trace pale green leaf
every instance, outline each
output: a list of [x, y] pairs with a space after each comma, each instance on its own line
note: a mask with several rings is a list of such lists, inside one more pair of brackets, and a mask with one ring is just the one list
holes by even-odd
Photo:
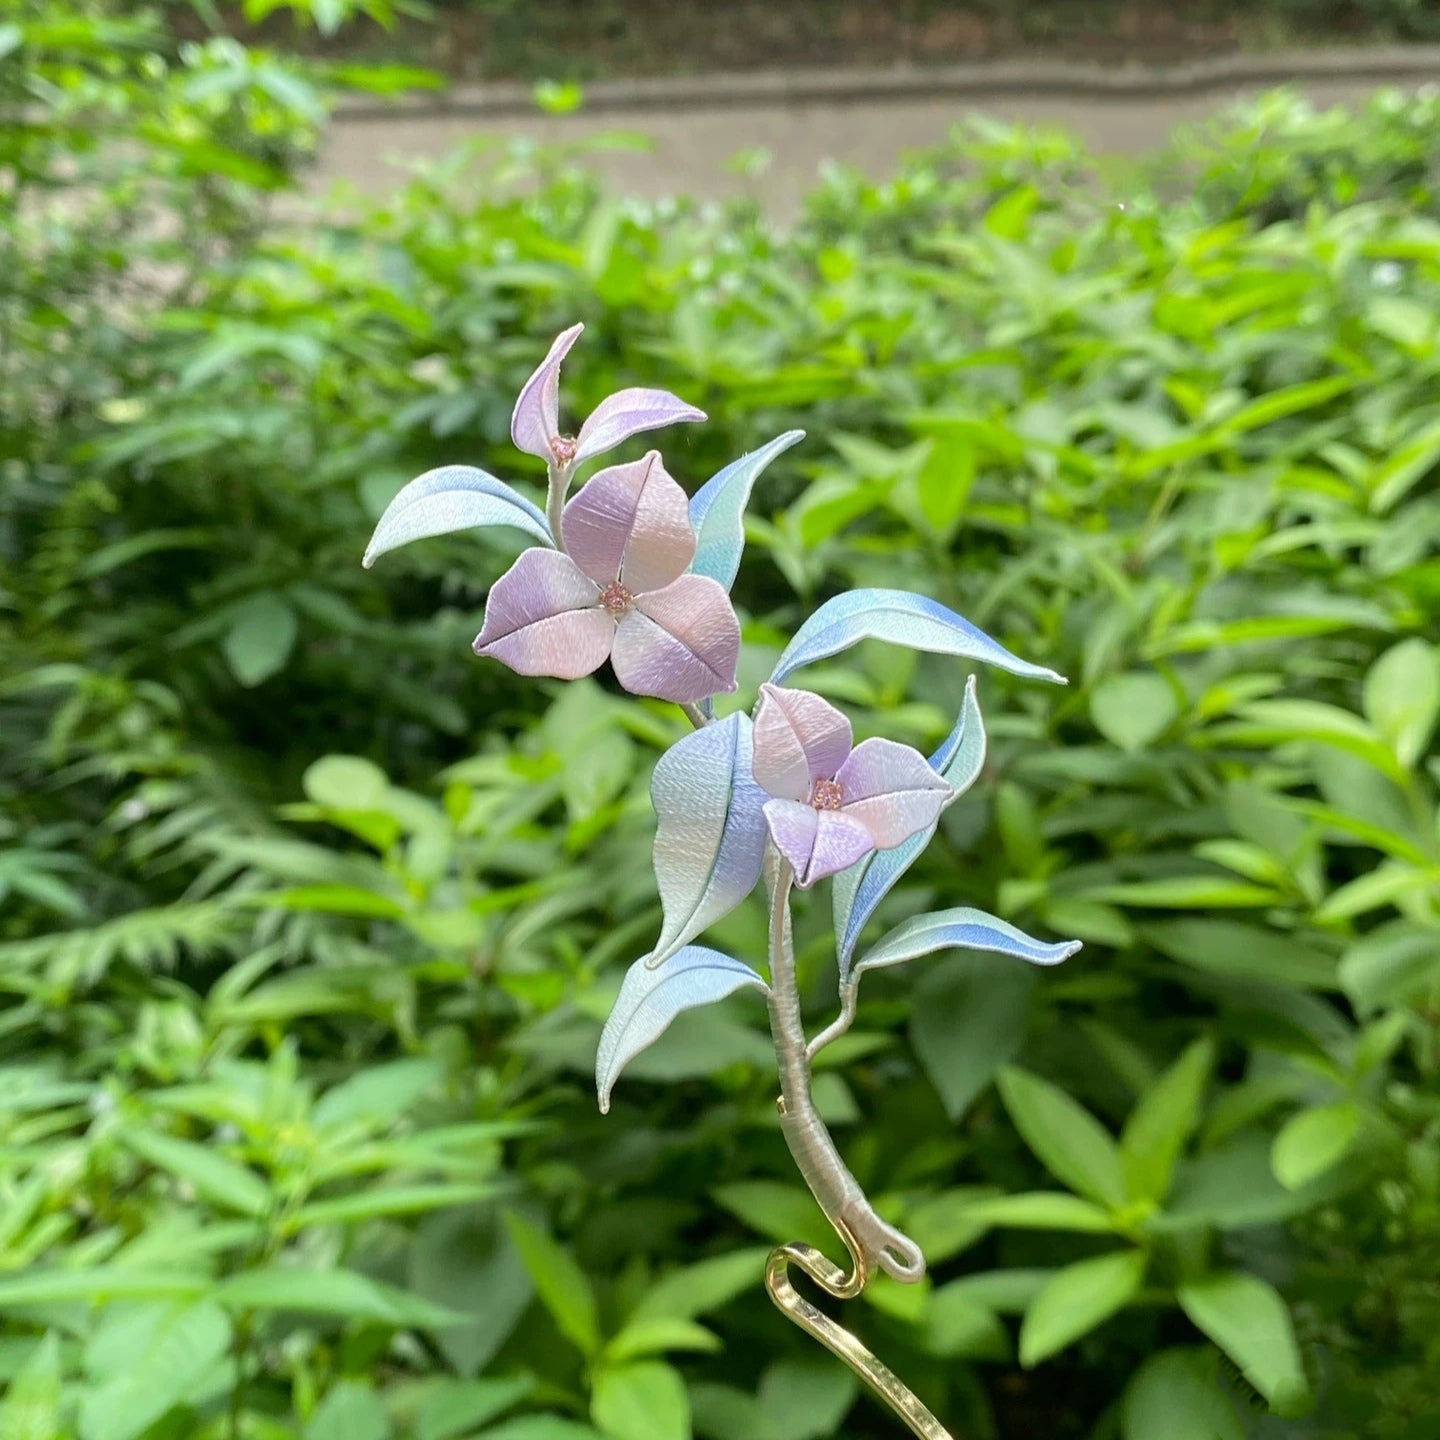
[[189, 1183], [200, 1197], [253, 1218], [265, 1215], [272, 1203], [270, 1188], [258, 1174], [212, 1147], [149, 1130], [129, 1129], [123, 1133], [124, 1144], [149, 1163]]
[[1090, 697], [1090, 710], [1092, 721], [1103, 736], [1124, 751], [1134, 753], [1144, 750], [1163, 734], [1179, 712], [1173, 687], [1160, 675], [1149, 671], [1108, 676], [1097, 685]]
[[383, 770], [371, 761], [358, 756], [331, 754], [313, 762], [303, 774], [301, 783], [306, 794], [315, 804], [336, 810], [365, 810], [379, 806], [384, 800], [389, 789], [389, 782]]
[[1141, 1251], [1121, 1251], [1082, 1261], [1058, 1271], [1033, 1300], [1025, 1314], [1020, 1333], [1019, 1353], [1022, 1366], [1032, 1367], [1074, 1342], [1126, 1306], [1140, 1290], [1146, 1267], [1146, 1257]]
[[616, 1365], [604, 1365], [597, 1373], [591, 1391], [591, 1419], [610, 1440], [691, 1440], [689, 1399], [682, 1378], [671, 1366], [655, 1360], [639, 1360]]
[[642, 1297], [631, 1318], [632, 1323], [653, 1319], [675, 1318], [688, 1319], [717, 1310], [738, 1296], [753, 1290], [762, 1280], [768, 1248], [747, 1248], [700, 1261], [671, 1271], [665, 1275]]
[[54, 1440], [61, 1434], [60, 1413], [62, 1393], [59, 1340], [55, 1331], [49, 1331], [34, 1347], [11, 1382], [0, 1409], [0, 1440]]
[[816, 1440], [820, 1437], [835, 1435], [856, 1398], [858, 1385], [852, 1372], [837, 1360], [826, 1355], [807, 1355], [779, 1359], [767, 1368], [760, 1381], [758, 1396], [760, 1407], [779, 1435], [791, 1440]]
[[617, 1362], [674, 1351], [713, 1353], [722, 1347], [715, 1334], [692, 1320], [675, 1317], [656, 1316], [631, 1320], [606, 1344], [605, 1355], [610, 1362]]
[[1050, 1230], [1064, 1232], [1101, 1234], [1113, 1232], [1114, 1224], [1109, 1211], [1077, 1196], [1061, 1192], [1035, 1192], [1002, 1196], [976, 1201], [969, 1209], [969, 1216], [979, 1224], [991, 1227]]
[[363, 1381], [346, 1379], [336, 1384], [323, 1399], [311, 1416], [303, 1432], [303, 1440], [389, 1440], [392, 1430], [385, 1407], [371, 1385]]
[[351, 1270], [336, 1269], [306, 1269], [278, 1266], [241, 1272], [210, 1287], [216, 1301], [231, 1311], [273, 1311], [327, 1315], [359, 1321], [370, 1321], [401, 1328], [437, 1329], [456, 1322], [460, 1316]]
[[1358, 1131], [1360, 1116], [1358, 1108], [1352, 1102], [1343, 1101], [1302, 1111], [1290, 1118], [1276, 1136], [1271, 1153], [1271, 1163], [1276, 1177], [1287, 1189], [1296, 1190], [1330, 1170], [1341, 1161], [1350, 1149]]
[[193, 1303], [166, 1304], [162, 1302], [120, 1306], [109, 1310], [87, 1347], [86, 1366], [89, 1382], [83, 1394], [80, 1415], [81, 1440], [133, 1440], [174, 1407], [182, 1403], [210, 1375], [230, 1349], [232, 1330], [230, 1320], [218, 1306], [204, 1299]]
[[1254, 1275], [1237, 1272], [1218, 1272], [1178, 1286], [1177, 1299], [1192, 1322], [1224, 1351], [1278, 1414], [1292, 1416], [1306, 1404], [1309, 1390], [1287, 1307], [1274, 1288]]

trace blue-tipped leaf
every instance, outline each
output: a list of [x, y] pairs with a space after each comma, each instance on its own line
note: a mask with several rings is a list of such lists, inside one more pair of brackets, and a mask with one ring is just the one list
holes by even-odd
[[924, 651], [977, 660], [1025, 677], [1065, 684], [1063, 677], [1050, 669], [1020, 659], [959, 614], [922, 595], [901, 590], [871, 589], [847, 592], [826, 602], [802, 625], [782, 655], [770, 679], [778, 685], [799, 668], [834, 655], [866, 639], [878, 639]]
[[386, 507], [369, 542], [362, 563], [368, 569], [380, 555], [410, 542], [475, 527], [496, 525], [517, 528], [551, 548], [555, 544], [545, 517], [539, 508], [497, 478], [473, 466], [451, 465], [429, 470], [404, 486]]
[[[858, 938], [883, 899], [933, 838], [939, 820], [893, 849], [877, 851], [835, 877], [832, 889], [834, 922], [840, 979], [845, 982]], [[968, 679], [961, 711], [954, 728], [930, 758], [928, 763], [950, 783], [956, 799], [967, 791], [981, 773], [986, 753], [986, 735], [976, 693], [976, 680], [973, 675]]]
[[596, 1063], [597, 1093], [602, 1114], [608, 1111], [613, 1087], [626, 1064], [660, 1037], [676, 1017], [684, 1011], [720, 1000], [746, 986], [768, 994], [766, 982], [750, 967], [718, 951], [699, 946], [687, 946], [658, 968], [650, 968], [643, 959], [631, 965], [600, 1039]]
[[849, 982], [853, 985], [864, 971], [896, 965], [927, 954], [952, 949], [993, 952], [1008, 955], [1036, 965], [1049, 966], [1061, 963], [1082, 948], [1080, 941], [1040, 942], [1016, 927], [978, 909], [961, 907], [914, 917], [892, 930], [854, 965]]
[[804, 438], [805, 431], [792, 429], [728, 465], [704, 485], [690, 501], [690, 518], [697, 537], [697, 549], [691, 568], [692, 572], [715, 579], [728, 591], [735, 580], [744, 547], [744, 514], [755, 481], [774, 458]]
[[748, 714], [736, 713], [682, 738], [656, 763], [650, 792], [658, 821], [653, 852], [655, 874], [663, 909], [662, 931], [648, 963], [655, 967], [730, 911], [750, 894], [761, 875], [767, 832], [762, 808], [769, 797], [754, 780], [751, 770], [753, 725]]

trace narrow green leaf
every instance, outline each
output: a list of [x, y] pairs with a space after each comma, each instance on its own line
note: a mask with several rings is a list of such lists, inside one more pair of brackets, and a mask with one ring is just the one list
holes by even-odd
[[493, 1196], [497, 1191], [494, 1185], [454, 1183], [436, 1183], [416, 1185], [383, 1187], [313, 1202], [291, 1213], [286, 1219], [283, 1229], [286, 1234], [294, 1234], [312, 1226], [334, 1224], [356, 1224], [379, 1217], [418, 1214], [476, 1202]]
[[593, 1356], [600, 1348], [601, 1338], [597, 1304], [588, 1278], [570, 1254], [549, 1234], [518, 1213], [507, 1211], [504, 1222], [534, 1283], [537, 1294], [555, 1321], [562, 1334], [587, 1356]]
[[0, 1440], [54, 1440], [62, 1434], [60, 1409], [62, 1394], [59, 1340], [55, 1331], [48, 1331], [32, 1350], [11, 1383], [0, 1410]]
[[1366, 478], [1366, 486], [1370, 493], [1370, 511], [1375, 514], [1385, 514], [1440, 462], [1440, 421], [1429, 420], [1411, 438], [1389, 454]]
[[591, 1394], [591, 1418], [610, 1440], [691, 1440], [689, 1399], [682, 1378], [672, 1367], [660, 1361], [642, 1360], [602, 1367], [595, 1378]]
[[1300, 1112], [1287, 1121], [1275, 1138], [1271, 1153], [1271, 1161], [1275, 1176], [1287, 1189], [1296, 1190], [1324, 1174], [1340, 1162], [1350, 1149], [1358, 1130], [1360, 1116], [1358, 1108], [1352, 1102], [1343, 1101], [1337, 1103]]
[[1338, 964], [1334, 957], [1306, 939], [1240, 921], [1191, 917], [1147, 923], [1142, 930], [1143, 936], [1166, 956], [1203, 972], [1308, 989], [1335, 989], [1338, 983]]
[[179, 1298], [201, 1294], [210, 1284], [206, 1275], [175, 1270], [165, 1271], [110, 1265], [74, 1270], [45, 1269], [0, 1279], [0, 1308], [80, 1301], [102, 1303], [118, 1299]]
[[271, 1203], [270, 1189], [262, 1178], [238, 1162], [228, 1158], [215, 1149], [154, 1131], [133, 1129], [123, 1132], [122, 1138], [126, 1146], [153, 1165], [189, 1183], [204, 1198], [253, 1218], [260, 1218], [269, 1210]]
[[1021, 1327], [1019, 1349], [1020, 1363], [1028, 1369], [1079, 1339], [1128, 1304], [1140, 1290], [1146, 1267], [1146, 1255], [1140, 1251], [1121, 1251], [1076, 1263], [1057, 1272], [1029, 1305]]
[[1125, 1124], [1119, 1144], [1129, 1193], [1135, 1198], [1162, 1201], [1168, 1191], [1176, 1163], [1199, 1118], [1201, 1101], [1214, 1059], [1214, 1046], [1207, 1038], [1194, 1042], [1143, 1094]]
[[1214, 1350], [1170, 1348], [1148, 1358], [1139, 1370], [1126, 1390], [1122, 1412], [1122, 1440], [1244, 1440], [1245, 1428], [1231, 1400], [1221, 1387], [1216, 1374], [1217, 1360]]
[[1108, 1210], [1071, 1194], [1059, 1192], [1035, 1192], [995, 1197], [977, 1201], [967, 1209], [971, 1219], [986, 1226], [1102, 1234], [1114, 1231], [1114, 1223]]
[[802, 1186], [764, 1180], [736, 1182], [715, 1188], [714, 1197], [720, 1205], [759, 1233], [778, 1243], [801, 1240], [821, 1248], [833, 1243], [833, 1232], [813, 1196]]
[[1058, 1180], [1101, 1205], [1116, 1209], [1125, 1203], [1127, 1194], [1119, 1150], [1110, 1134], [1084, 1109], [1053, 1085], [1018, 1068], [1008, 1067], [999, 1073], [999, 1087], [1004, 1104], [1025, 1142]]
[[434, 1329], [457, 1323], [461, 1316], [353, 1271], [272, 1267], [243, 1272], [212, 1285], [211, 1292], [216, 1301], [232, 1311], [253, 1310], [330, 1315], [360, 1321], [372, 1321], [400, 1328]]
[[605, 1349], [606, 1358], [613, 1363], [673, 1351], [713, 1353], [721, 1349], [721, 1343], [714, 1333], [691, 1320], [675, 1317], [658, 1316], [629, 1321], [610, 1341]]
[[717, 1310], [739, 1295], [750, 1292], [763, 1274], [768, 1248], [761, 1247], [744, 1249], [697, 1262], [667, 1273], [642, 1297], [631, 1318], [631, 1323], [660, 1318], [691, 1319]]
[[312, 1118], [318, 1129], [336, 1129], [352, 1125], [377, 1126], [393, 1120], [410, 1108], [443, 1075], [443, 1065], [436, 1059], [427, 1057], [401, 1060], [357, 1070], [350, 1078], [326, 1092], [315, 1105]]
[[1218, 1272], [1179, 1286], [1176, 1298], [1191, 1321], [1230, 1357], [1249, 1381], [1266, 1398], [1275, 1412], [1292, 1418], [1308, 1403], [1309, 1389], [1286, 1305], [1274, 1288], [1256, 1276], [1237, 1272]]

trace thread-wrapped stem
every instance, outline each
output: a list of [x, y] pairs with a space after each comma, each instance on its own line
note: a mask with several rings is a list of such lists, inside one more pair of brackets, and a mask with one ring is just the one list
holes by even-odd
[[546, 512], [548, 524], [555, 547], [562, 552], [566, 550], [562, 530], [563, 513], [574, 466], [573, 460], [568, 462], [552, 459], [548, 465], [548, 482]]
[[839, 1234], [855, 1242], [863, 1268], [878, 1267], [901, 1282], [917, 1282], [925, 1273], [924, 1255], [911, 1239], [879, 1217], [845, 1163], [813, 1102], [809, 1057], [801, 1015], [796, 978], [790, 908], [793, 873], [789, 863], [772, 853], [767, 875], [770, 897], [770, 1022], [780, 1071], [782, 1132], [804, 1180]]

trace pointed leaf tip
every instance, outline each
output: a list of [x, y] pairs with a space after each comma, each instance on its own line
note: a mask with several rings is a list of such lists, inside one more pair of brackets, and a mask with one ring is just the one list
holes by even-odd
[[601, 1113], [608, 1113], [613, 1087], [627, 1063], [663, 1035], [675, 1018], [684, 1011], [720, 1000], [747, 986], [768, 995], [768, 985], [754, 970], [725, 954], [702, 946], [686, 946], [658, 968], [650, 968], [645, 958], [632, 963], [600, 1038], [596, 1060], [597, 1095]]
[[407, 484], [394, 497], [381, 516], [362, 559], [363, 568], [371, 568], [379, 556], [410, 542], [476, 527], [497, 525], [517, 528], [550, 548], [554, 543], [545, 517], [539, 508], [503, 482], [474, 466], [454, 465], [431, 469]]
[[1022, 677], [1064, 683], [1063, 678], [1051, 669], [1022, 660], [962, 616], [926, 596], [904, 590], [868, 589], [846, 592], [827, 601], [800, 627], [781, 657], [770, 679], [777, 684], [801, 667], [841, 652], [866, 639], [878, 639], [924, 651], [978, 660]]
[[806, 432], [797, 429], [786, 432], [720, 470], [690, 500], [690, 519], [697, 536], [697, 549], [691, 569], [696, 573], [710, 576], [728, 590], [735, 580], [744, 546], [744, 514], [755, 482], [771, 461], [804, 438]]

